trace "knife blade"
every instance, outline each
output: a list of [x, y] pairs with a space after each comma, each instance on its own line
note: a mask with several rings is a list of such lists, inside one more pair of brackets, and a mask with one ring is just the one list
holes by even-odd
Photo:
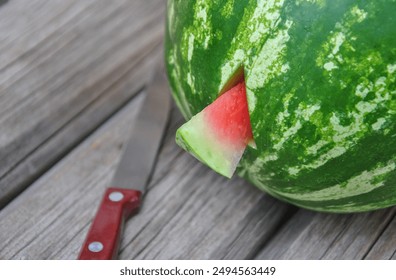
[[124, 223], [129, 216], [137, 212], [141, 203], [142, 196], [146, 188], [153, 169], [158, 151], [161, 144], [166, 125], [168, 121], [170, 106], [170, 95], [164, 70], [163, 61], [147, 88], [145, 98], [136, 118], [131, 135], [126, 145], [120, 161], [118, 165], [110, 187], [106, 189], [99, 207], [80, 252], [79, 257], [80, 260], [95, 260], [114, 259], [117, 257]]

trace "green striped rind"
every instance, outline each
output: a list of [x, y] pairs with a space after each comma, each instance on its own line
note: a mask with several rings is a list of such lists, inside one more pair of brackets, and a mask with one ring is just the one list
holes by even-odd
[[223, 86], [240, 66], [244, 66], [250, 114], [257, 150], [248, 148], [240, 164], [239, 173], [260, 188], [279, 198], [303, 207], [322, 211], [341, 212], [365, 211], [396, 205], [396, 38], [395, 34], [396, 18], [396, 0], [359, 1], [355, 0], [306, 0], [226, 1], [196, 0], [192, 1], [169, 1], [166, 43], [166, 55], [171, 86], [176, 101], [186, 119], [196, 114], [213, 101]]

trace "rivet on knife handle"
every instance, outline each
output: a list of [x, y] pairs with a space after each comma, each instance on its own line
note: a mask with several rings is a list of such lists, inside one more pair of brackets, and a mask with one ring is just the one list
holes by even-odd
[[137, 190], [134, 190], [112, 187], [107, 189], [98, 210], [80, 253], [79, 258], [81, 260], [102, 260], [115, 259], [117, 255], [124, 223], [127, 217], [139, 208], [141, 200], [141, 192]]

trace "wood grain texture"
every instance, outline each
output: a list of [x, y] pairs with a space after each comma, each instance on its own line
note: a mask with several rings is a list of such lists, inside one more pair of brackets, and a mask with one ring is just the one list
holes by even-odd
[[[157, 165], [140, 213], [126, 224], [120, 257], [124, 259], [228, 259], [251, 258], [257, 249], [268, 239], [290, 211], [290, 206], [275, 200], [239, 179], [227, 180], [216, 174], [179, 149], [174, 142], [175, 129], [180, 125], [182, 120], [178, 110], [173, 110], [170, 126], [159, 156]], [[15, 199], [0, 212], [0, 257], [4, 259], [74, 259], [77, 255], [102, 194], [110, 180], [121, 153], [121, 147], [128, 135], [127, 131], [134, 117], [135, 111], [140, 102], [140, 96], [88, 138]]]
[[[141, 91], [162, 47], [164, 23], [165, 0], [83, 0], [52, 0], [14, 0], [0, 2], [0, 259], [76, 259], [103, 192], [112, 178], [137, 109], [142, 99]], [[344, 215], [317, 213], [296, 208], [274, 199], [239, 178], [228, 180], [214, 173], [176, 146], [174, 140], [175, 130], [184, 121], [177, 109], [173, 108], [171, 120], [141, 212], [126, 223], [120, 254], [121, 259], [382, 259], [396, 259], [396, 207], [368, 213]]]
[[[66, 253], [72, 258], [77, 256], [77, 249], [79, 244], [69, 242], [77, 237], [79, 243], [84, 237], [83, 229], [88, 225], [98, 204], [98, 199], [101, 192], [108, 183], [122, 147], [123, 139], [127, 134], [129, 123], [134, 118], [140, 97], [125, 108], [122, 121], [116, 118], [106, 124], [70, 153], [66, 157], [33, 183], [30, 187], [11, 202], [0, 212], [1, 220], [0, 240], [2, 240], [0, 251], [0, 257], [4, 259], [45, 259], [53, 257], [61, 252]], [[103, 136], [98, 140], [97, 135]], [[110, 126], [113, 130], [107, 130]], [[69, 245], [74, 246], [72, 250]], [[114, 131], [114, 127], [119, 129]]]
[[[395, 216], [396, 208], [392, 208], [382, 210], [364, 213], [350, 214], [334, 214], [316, 213], [305, 210], [299, 210], [295, 216], [291, 218], [257, 256], [256, 259], [363, 259], [371, 251], [373, 246], [377, 251], [384, 250], [380, 248], [386, 247], [387, 254], [377, 253], [379, 254], [371, 253], [371, 256], [380, 259], [387, 259], [396, 249], [396, 244], [389, 224]], [[379, 238], [385, 245], [375, 245]]]
[[106, 0], [72, 1], [49, 1], [40, 0], [28, 1], [14, 0], [1, 7], [0, 13], [0, 125], [2, 132], [0, 136], [0, 208], [37, 178], [54, 163], [69, 151], [131, 98], [142, 88], [146, 80], [146, 75], [151, 66], [150, 58], [152, 54], [162, 43], [165, 2], [160, 0], [142, 1], [115, 0], [111, 5]]
[[389, 259], [396, 260], [396, 217], [395, 215], [384, 231], [370, 250], [365, 258], [366, 259], [374, 260], [379, 259]]

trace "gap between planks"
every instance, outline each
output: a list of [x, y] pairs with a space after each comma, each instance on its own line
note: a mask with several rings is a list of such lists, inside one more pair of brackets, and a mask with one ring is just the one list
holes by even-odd
[[[175, 131], [182, 121], [179, 111], [174, 109], [172, 113], [171, 120], [148, 191], [144, 199], [143, 207], [138, 215], [129, 220], [125, 227], [120, 259], [234, 259], [249, 258], [282, 221], [290, 206], [272, 198], [240, 179], [228, 180], [216, 174], [179, 149], [174, 142]], [[0, 212], [0, 238], [2, 245], [0, 252], [0, 258], [29, 259], [75, 259], [83, 241], [104, 189], [110, 181], [122, 151], [121, 147], [127, 136], [126, 130], [130, 125], [139, 102], [139, 98], [130, 103], [115, 115], [56, 164]]]
[[[56, 92], [64, 92], [60, 96], [64, 101], [57, 97], [56, 102], [52, 105], [33, 105], [41, 109], [46, 108], [54, 108], [50, 116], [33, 119], [33, 126], [26, 131], [20, 130], [20, 134], [11, 140], [10, 145], [1, 144], [0, 152], [3, 161], [2, 170], [3, 175], [0, 180], [0, 208], [4, 206], [76, 145], [131, 98], [143, 85], [145, 81], [145, 74], [151, 68], [150, 56], [158, 50], [157, 46], [161, 44], [163, 29], [163, 16], [164, 7], [155, 2], [138, 1], [134, 2], [118, 1], [117, 3], [132, 5], [141, 6], [136, 12], [141, 12], [135, 18], [144, 17], [146, 19], [135, 26], [139, 27], [127, 32], [120, 30], [116, 37], [112, 36], [112, 46], [110, 54], [101, 58], [103, 62], [114, 57], [112, 62], [102, 70], [98, 72], [95, 68], [101, 69], [100, 63], [95, 62], [96, 56], [92, 55], [92, 51], [77, 41], [82, 39], [74, 35], [76, 29], [88, 28], [99, 15], [81, 20], [74, 21], [72, 26], [66, 21], [59, 20], [60, 26], [55, 28], [70, 30], [72, 37], [70, 42], [76, 41], [80, 51], [91, 53], [86, 56], [93, 61], [84, 72], [69, 73], [76, 75], [85, 74], [92, 85], [80, 84], [78, 79], [73, 82], [67, 80], [70, 89], [66, 90], [57, 87]], [[46, 44], [40, 42], [39, 49], [32, 40], [31, 45], [33, 49], [22, 55], [37, 57], [33, 61], [36, 65], [23, 75], [44, 72], [38, 68], [48, 63], [53, 64], [43, 53], [38, 55]], [[71, 44], [63, 45], [61, 49], [56, 49], [57, 57], [65, 57], [67, 63], [67, 54], [75, 52]], [[60, 38], [50, 27], [50, 37], [30, 36], [44, 40], [50, 38], [47, 42], [50, 48], [55, 38], [58, 42]], [[15, 113], [24, 112], [25, 116], [18, 123], [23, 124], [27, 120], [32, 121], [32, 117], [27, 117], [26, 112], [35, 111], [32, 107], [28, 107]], [[47, 90], [41, 90], [36, 101], [43, 102]], [[116, 27], [123, 22], [120, 18], [115, 25], [108, 20], [102, 23], [106, 25], [112, 24]], [[134, 45], [129, 41], [133, 38], [140, 39], [141, 43]], [[10, 125], [10, 130], [4, 134], [9, 136], [10, 132], [15, 133], [15, 125]], [[125, 17], [130, 9], [115, 9], [123, 12]], [[106, 4], [102, 1], [91, 1], [89, 7], [97, 3]], [[28, 82], [26, 76], [19, 84]], [[72, 87], [74, 93], [71, 95], [67, 93]], [[74, 71], [78, 68], [76, 64], [70, 69]], [[65, 11], [60, 18], [69, 16]], [[94, 77], [90, 72], [100, 74]], [[15, 123], [17, 116], [11, 116]], [[9, 94], [10, 98], [19, 94]], [[2, 106], [9, 103], [1, 101]], [[62, 79], [66, 79], [67, 75], [63, 74]], [[46, 79], [37, 79], [43, 83]], [[63, 64], [56, 62], [56, 67]], [[146, 33], [138, 30], [144, 28]], [[35, 62], [39, 58], [44, 61]], [[67, 41], [66, 36], [61, 39]], [[3, 99], [9, 95], [2, 95]], [[30, 100], [25, 98], [24, 103]], [[97, 79], [96, 84], [92, 78]], [[150, 15], [145, 17], [145, 12]], [[132, 37], [133, 32], [137, 33]]]
[[319, 213], [301, 209], [286, 223], [282, 227], [277, 234], [262, 250], [256, 257], [258, 259], [362, 259], [366, 258], [379, 259], [389, 259], [396, 249], [396, 239], [392, 233], [395, 227], [395, 220], [396, 206], [391, 208], [363, 213], [347, 214], [339, 214]]

